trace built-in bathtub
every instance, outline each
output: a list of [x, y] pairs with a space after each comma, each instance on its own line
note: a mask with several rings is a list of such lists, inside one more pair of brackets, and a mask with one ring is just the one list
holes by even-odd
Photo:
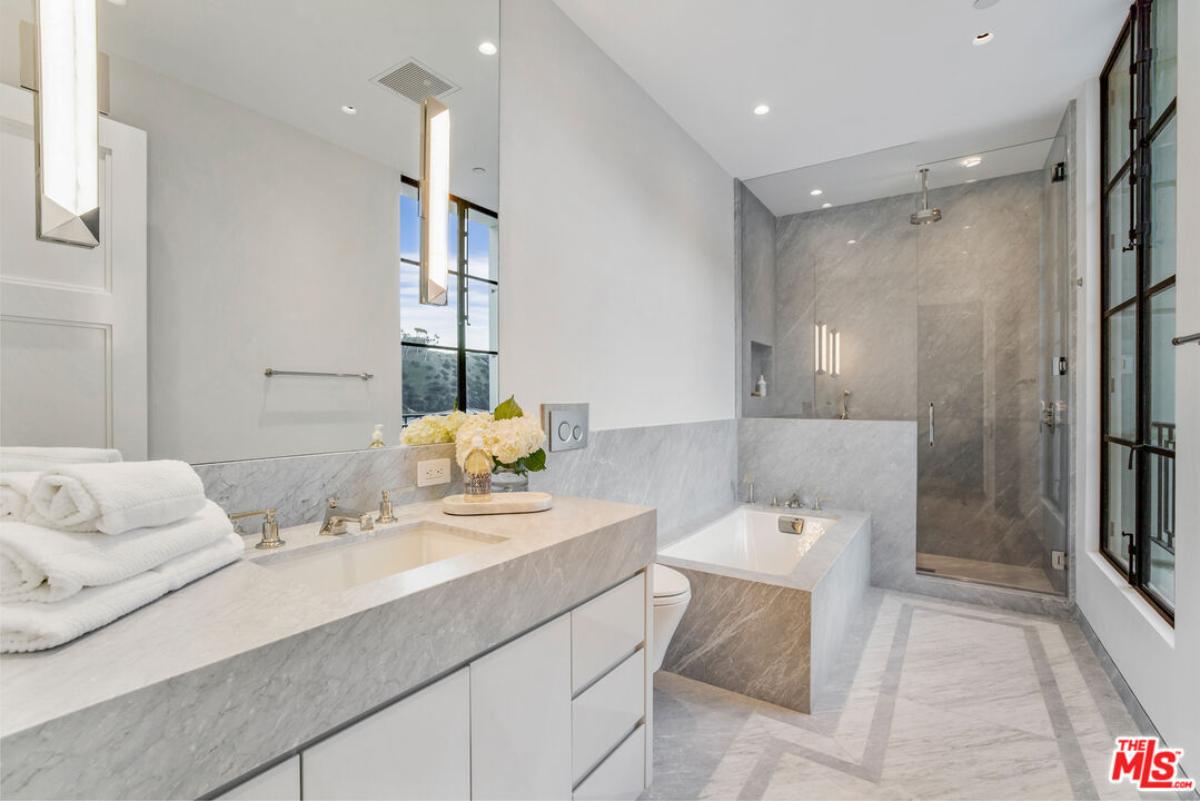
[[682, 571], [692, 584], [692, 599], [666, 653], [663, 669], [802, 712], [810, 712], [821, 693], [849, 625], [862, 608], [870, 577], [870, 517], [864, 513], [838, 510], [812, 512], [744, 504], [696, 532], [689, 533], [659, 549], [658, 561]]

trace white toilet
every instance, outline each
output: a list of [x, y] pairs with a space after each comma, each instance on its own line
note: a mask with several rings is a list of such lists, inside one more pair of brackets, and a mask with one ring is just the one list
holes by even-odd
[[691, 598], [690, 583], [682, 573], [660, 564], [655, 564], [653, 571], [653, 589], [654, 597], [653, 624], [654, 652], [653, 672], [660, 670], [670, 642], [685, 612]]

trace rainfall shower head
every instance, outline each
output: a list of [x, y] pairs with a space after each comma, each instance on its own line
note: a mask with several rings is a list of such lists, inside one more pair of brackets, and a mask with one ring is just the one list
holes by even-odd
[[923, 225], [933, 223], [941, 220], [942, 214], [940, 209], [929, 207], [927, 182], [928, 168], [922, 168], [919, 172], [921, 177], [922, 197], [922, 202], [921, 209], [910, 215], [910, 223], [913, 225]]

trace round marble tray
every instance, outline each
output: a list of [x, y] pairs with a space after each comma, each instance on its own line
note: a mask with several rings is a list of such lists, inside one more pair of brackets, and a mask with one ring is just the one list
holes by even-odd
[[480, 515], [530, 513], [548, 510], [552, 507], [553, 497], [549, 493], [539, 492], [515, 492], [513, 493], [493, 493], [489, 501], [479, 502], [480, 501], [468, 502], [462, 494], [447, 496], [442, 499], [443, 512], [453, 515]]

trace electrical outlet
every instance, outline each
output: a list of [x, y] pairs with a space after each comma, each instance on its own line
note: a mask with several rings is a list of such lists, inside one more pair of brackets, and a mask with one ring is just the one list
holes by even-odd
[[425, 487], [450, 483], [451, 478], [451, 464], [449, 458], [421, 461], [417, 462], [417, 487]]

